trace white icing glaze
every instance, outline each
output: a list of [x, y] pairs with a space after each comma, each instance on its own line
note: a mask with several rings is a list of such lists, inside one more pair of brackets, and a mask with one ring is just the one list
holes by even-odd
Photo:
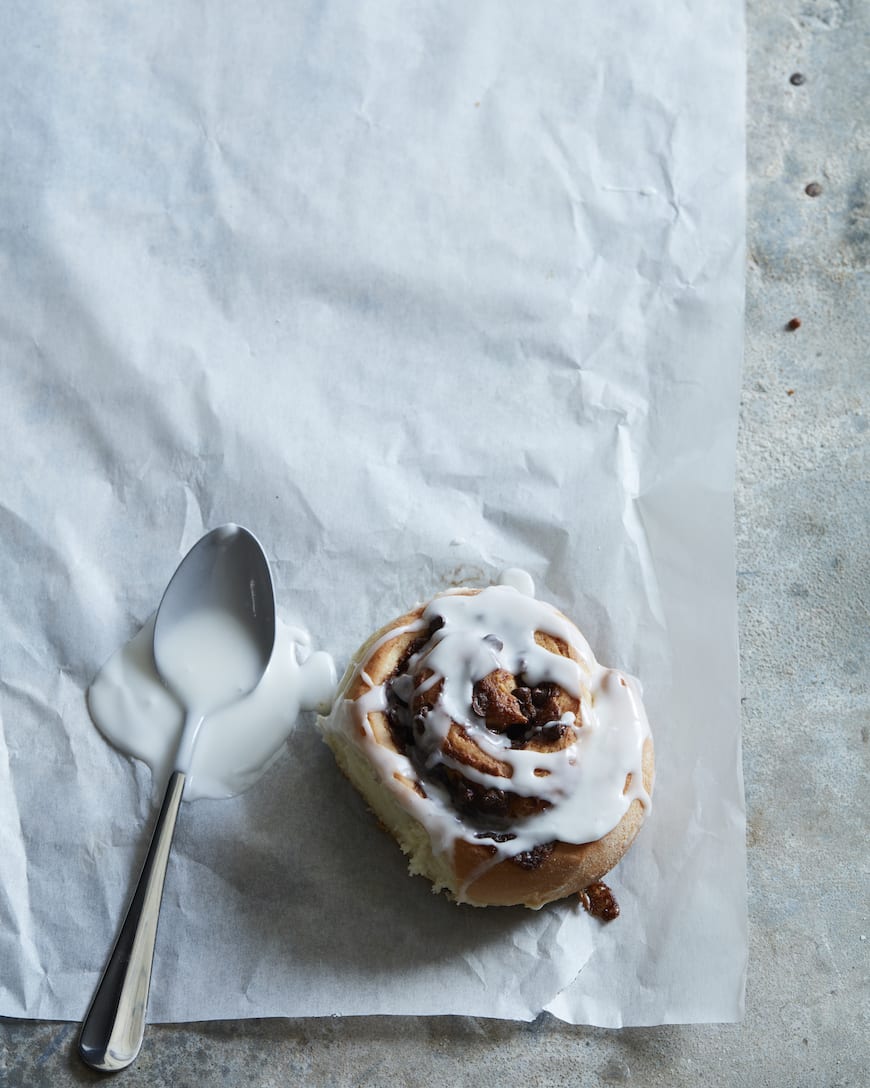
[[500, 575], [497, 584], [511, 586], [523, 595], [534, 598], [535, 596], [535, 585], [532, 576], [524, 570], [519, 568], [507, 568]]
[[[309, 653], [310, 639], [304, 631], [277, 622], [274, 652], [260, 684], [248, 695], [226, 707], [226, 700], [245, 688], [256, 663], [246, 635], [205, 613], [197, 613], [181, 626], [173, 658], [178, 664], [167, 678], [183, 700], [193, 706], [225, 706], [206, 718], [198, 734], [190, 761], [185, 799], [231, 797], [250, 787], [274, 761], [292, 730], [300, 711], [327, 708], [335, 691], [335, 668], [331, 656], [323, 652]], [[158, 781], [164, 781], [173, 767], [184, 722], [183, 706], [161, 682], [154, 666], [152, 649], [154, 621], [153, 616], [137, 635], [108, 660], [88, 690], [88, 704], [92, 719], [106, 738], [122, 752], [148, 763]]]
[[[648, 809], [650, 801], [642, 780], [643, 745], [651, 733], [635, 678], [600, 665], [575, 625], [551, 606], [525, 594], [532, 581], [511, 570], [503, 583], [473, 595], [453, 590], [435, 598], [424, 610], [422, 620], [381, 637], [360, 665], [360, 674], [370, 688], [354, 701], [339, 697], [323, 731], [339, 731], [360, 748], [376, 770], [383, 784], [428, 831], [436, 853], [451, 854], [457, 839], [493, 846], [495, 855], [481, 869], [553, 840], [574, 844], [596, 841], [616, 827], [636, 798]], [[560, 719], [573, 735], [571, 744], [553, 753], [511, 748], [508, 736], [490, 731], [471, 707], [474, 684], [496, 669], [505, 669], [530, 686], [552, 681], [581, 702], [579, 720], [569, 712]], [[375, 742], [369, 714], [388, 708], [385, 685], [375, 686], [364, 669], [375, 650], [408, 629], [427, 629], [438, 619], [443, 624], [407, 663], [402, 698], [407, 701], [440, 683], [441, 692], [414, 739], [424, 767], [421, 776], [408, 756]], [[475, 783], [549, 801], [551, 808], [510, 826], [515, 837], [503, 843], [478, 837], [482, 825], [456, 813], [445, 790], [425, 774], [439, 763], [454, 769]], [[460, 725], [479, 748], [511, 767], [510, 779], [488, 774], [447, 758], [441, 749], [453, 723]], [[535, 641], [536, 630], [571, 645], [581, 663], [547, 650]], [[421, 784], [426, 797], [402, 785], [400, 779]]]

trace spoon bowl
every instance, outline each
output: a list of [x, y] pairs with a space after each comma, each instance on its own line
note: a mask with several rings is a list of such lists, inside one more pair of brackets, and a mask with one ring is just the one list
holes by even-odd
[[[204, 535], [184, 558], [171, 579], [160, 602], [153, 634], [153, 650], [155, 665], [162, 680], [183, 702], [187, 710], [200, 710], [204, 716], [249, 693], [259, 683], [272, 655], [276, 628], [274, 591], [268, 561], [258, 541], [246, 528], [229, 523]], [[179, 632], [190, 630], [192, 621], [202, 628], [198, 637], [207, 636], [206, 624], [213, 621], [217, 635], [225, 635], [237, 645], [243, 638], [248, 645], [241, 689], [215, 674], [221, 661], [209, 660], [207, 654], [187, 648], [188, 661], [179, 661]], [[192, 707], [189, 701], [189, 676], [197, 673], [196, 681], [205, 675], [212, 694], [203, 705]]]
[[143, 870], [117, 940], [83, 1023], [79, 1043], [79, 1055], [90, 1068], [112, 1073], [129, 1066], [138, 1055], [143, 1039], [159, 913], [173, 834], [198, 735], [205, 717], [252, 692], [262, 679], [273, 652], [276, 626], [274, 592], [268, 561], [255, 536], [239, 525], [227, 524], [205, 535], [190, 551], [174, 573], [160, 603], [153, 633], [153, 654], [157, 673], [185, 708], [185, 720], [171, 774]]
[[257, 539], [246, 529], [230, 523], [206, 534], [188, 553], [169, 582], [158, 609], [153, 636], [153, 655], [157, 673], [185, 708], [185, 724], [176, 754], [175, 769], [188, 773], [195, 743], [204, 718], [250, 693], [259, 684], [271, 658], [275, 639], [275, 598], [268, 561]]

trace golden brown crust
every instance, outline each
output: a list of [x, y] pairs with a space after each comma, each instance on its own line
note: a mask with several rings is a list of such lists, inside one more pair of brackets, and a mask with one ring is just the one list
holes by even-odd
[[[458, 839], [453, 850], [454, 894], [462, 887], [462, 900], [475, 905], [525, 905], [533, 908], [576, 893], [597, 881], [618, 863], [636, 836], [646, 815], [643, 804], [635, 799], [617, 826], [599, 840], [579, 845], [557, 842], [530, 868], [508, 859], [492, 865], [494, 847]], [[387, 639], [388, 632], [411, 626], [421, 619], [426, 606], [420, 606], [388, 624], [368, 640], [356, 658], [364, 664], [364, 677], [358, 664], [343, 696], [352, 701], [393, 677], [414, 643], [427, 635], [422, 626]], [[497, 732], [522, 719], [514, 693], [516, 678], [499, 669], [486, 678], [478, 711]], [[452, 725], [444, 750], [456, 762], [504, 779], [508, 787], [512, 767], [481, 751], [459, 724]], [[374, 742], [398, 752], [386, 713], [370, 710], [368, 720]], [[573, 647], [539, 631], [535, 640], [549, 650], [583, 663]], [[644, 743], [642, 767], [645, 790], [651, 795], [654, 781], [654, 756], [651, 738]], [[580, 703], [559, 688], [551, 709], [556, 719], [566, 711], [580, 715]], [[570, 738], [560, 734], [554, 738], [532, 737], [527, 747], [541, 751], [554, 751], [570, 743]], [[548, 806], [544, 801], [520, 797], [510, 810], [512, 818], [523, 817]], [[425, 792], [425, 785], [402, 777], [403, 786], [420, 794]], [[425, 696], [430, 703], [437, 697], [438, 686]], [[366, 658], [371, 646], [378, 647]], [[480, 590], [466, 590], [470, 596]]]
[[[385, 639], [390, 631], [410, 626], [422, 617], [425, 606], [420, 606], [387, 624], [372, 635], [356, 654], [356, 661], [365, 664], [365, 674], [376, 684], [382, 683], [395, 671], [405, 652], [418, 636], [420, 632], [414, 631], [404, 632], [382, 643], [371, 655], [367, 654], [368, 649]], [[343, 696], [353, 701], [369, 689], [369, 685], [362, 675], [362, 671], [357, 665], [351, 683]]]
[[[523, 869], [510, 860], [500, 862], [468, 885], [464, 896], [469, 902], [481, 905], [512, 905], [523, 903], [529, 906], [539, 906], [578, 892], [592, 883], [599, 880], [616, 865], [628, 849], [641, 827], [645, 814], [641, 801], [635, 800], [616, 827], [598, 841], [579, 845], [557, 842], [553, 850], [535, 870]], [[460, 882], [466, 881], [475, 869], [489, 860], [493, 849], [459, 840], [454, 850], [454, 865]], [[643, 754], [643, 773], [645, 788], [651, 794], [654, 778], [654, 761], [652, 740], [646, 740]]]

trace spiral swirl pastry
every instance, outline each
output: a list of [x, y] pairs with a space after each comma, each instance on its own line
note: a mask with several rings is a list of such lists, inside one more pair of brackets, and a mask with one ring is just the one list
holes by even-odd
[[410, 859], [410, 872], [424, 875], [457, 901], [478, 905], [524, 905], [532, 908], [592, 888], [619, 861], [634, 839], [649, 808], [654, 773], [652, 739], [636, 680], [599, 664], [577, 627], [555, 608], [504, 583], [481, 590], [461, 589], [445, 593], [388, 624], [361, 648], [343, 680], [331, 714], [318, 724], [340, 767]]

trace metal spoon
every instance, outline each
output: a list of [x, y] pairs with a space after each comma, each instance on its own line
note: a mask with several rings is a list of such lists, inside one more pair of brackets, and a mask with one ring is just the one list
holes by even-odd
[[[78, 1050], [83, 1062], [98, 1071], [113, 1072], [127, 1067], [137, 1057], [143, 1038], [159, 912], [173, 834], [196, 740], [204, 718], [247, 694], [257, 686], [271, 658], [275, 636], [275, 609], [273, 585], [267, 558], [255, 537], [244, 528], [230, 523], [207, 534], [191, 549], [174, 574], [161, 600], [154, 628], [153, 645], [155, 666], [164, 683], [179, 697], [177, 642], [179, 627], [195, 613], [209, 611], [237, 624], [256, 655], [255, 665], [232, 691], [218, 683], [210, 701], [215, 705], [185, 705], [185, 721], [171, 774], [144, 867], [114, 948], [83, 1023]], [[205, 668], [200, 659], [192, 667]]]

